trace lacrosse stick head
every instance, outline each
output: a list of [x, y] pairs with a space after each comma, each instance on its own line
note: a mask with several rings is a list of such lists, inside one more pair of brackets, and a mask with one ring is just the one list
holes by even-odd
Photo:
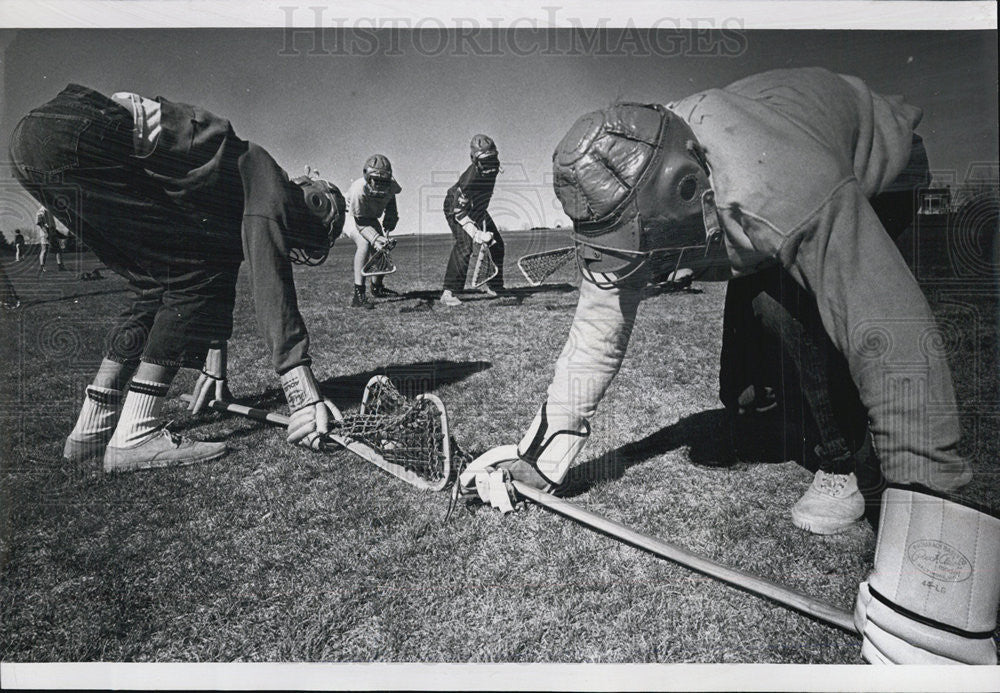
[[487, 245], [477, 243], [473, 245], [472, 258], [472, 270], [467, 276], [466, 289], [480, 288], [491, 280], [499, 273], [499, 269], [492, 259], [492, 256]]
[[575, 245], [522, 256], [518, 261], [518, 267], [531, 286], [539, 286], [550, 276], [566, 264], [571, 258], [575, 257], [577, 251]]
[[442, 401], [434, 394], [422, 394], [412, 399], [400, 393], [386, 376], [379, 375], [372, 378], [366, 386], [359, 415], [345, 418], [339, 434], [345, 437], [362, 442], [380, 454], [388, 471], [418, 487], [436, 491], [441, 490], [448, 484], [452, 475], [451, 444], [446, 411]]
[[397, 270], [389, 253], [390, 247], [387, 245], [384, 249], [374, 252], [365, 264], [362, 271], [362, 276], [376, 276], [392, 274]]

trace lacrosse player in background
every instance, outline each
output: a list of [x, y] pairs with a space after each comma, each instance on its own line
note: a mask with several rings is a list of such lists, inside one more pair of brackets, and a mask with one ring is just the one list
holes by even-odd
[[19, 228], [15, 232], [14, 246], [15, 248], [15, 262], [19, 262], [24, 257], [25, 251], [25, 239]]
[[731, 275], [745, 275], [779, 264], [814, 298], [824, 329], [845, 358], [867, 411], [881, 469], [889, 484], [884, 493], [873, 571], [859, 588], [854, 617], [863, 639], [861, 654], [870, 663], [997, 663], [993, 634], [1000, 597], [1000, 519], [954, 495], [972, 479], [971, 464], [958, 453], [960, 429], [950, 372], [929, 305], [868, 199], [891, 189], [922, 153], [914, 130], [923, 113], [898, 97], [881, 97], [856, 77], [838, 75], [820, 68], [774, 70], [694, 95], [671, 105], [619, 104], [582, 116], [558, 144], [553, 157], [555, 192], [573, 223], [579, 263], [585, 279], [569, 337], [557, 363], [546, 398], [514, 453], [500, 461], [495, 453], [469, 468], [487, 482], [478, 485], [491, 503], [507, 507], [510, 476], [543, 489], [558, 485], [590, 435], [589, 421], [623, 361], [646, 278], [670, 267], [692, 266], [705, 273], [716, 262]]
[[446, 268], [443, 291], [440, 300], [445, 306], [458, 306], [462, 301], [453, 293], [464, 288], [474, 242], [486, 244], [498, 271], [482, 291], [492, 298], [503, 288], [504, 243], [488, 210], [500, 168], [498, 150], [494, 141], [485, 134], [476, 134], [470, 142], [470, 152], [471, 164], [461, 175], [456, 183], [448, 189], [444, 203], [444, 214], [454, 239], [454, 245]]
[[291, 263], [320, 264], [342, 229], [344, 200], [336, 188], [320, 180], [297, 186], [262, 147], [237, 137], [229, 122], [197, 107], [122, 91], [109, 97], [72, 83], [53, 99], [28, 113], [13, 130], [10, 149], [16, 177], [45, 206], [68, 185], [79, 195], [78, 204], [60, 207], [59, 219], [85, 242], [106, 265], [126, 279], [136, 296], [110, 335], [107, 354], [87, 391], [76, 425], [65, 441], [64, 458], [78, 462], [103, 453], [104, 471], [125, 471], [197, 463], [219, 458], [227, 450], [224, 443], [196, 441], [171, 434], [160, 414], [169, 387], [179, 367], [204, 368], [195, 390], [194, 411], [225, 392], [225, 344], [231, 333], [237, 274], [242, 260], [247, 261], [257, 318], [291, 411], [287, 441], [311, 445], [339, 413], [319, 392], [309, 356], [309, 337], [297, 305]]
[[40, 247], [39, 260], [39, 273], [46, 271], [45, 266], [50, 248], [54, 251], [58, 271], [67, 271], [62, 256], [61, 235], [58, 231], [55, 219], [51, 212], [43, 205], [39, 209], [36, 215], [36, 225], [39, 230], [39, 243]]
[[[363, 273], [365, 265], [373, 249], [378, 252], [391, 243], [387, 235], [395, 228], [399, 220], [396, 199], [402, 188], [393, 177], [391, 163], [385, 155], [375, 154], [366, 161], [363, 171], [363, 177], [353, 181], [348, 190], [347, 197], [348, 212], [343, 234], [355, 242], [356, 248], [353, 265], [354, 290], [350, 306], [371, 309], [375, 305], [366, 295], [365, 279]], [[385, 287], [383, 275], [371, 277], [371, 296], [376, 297], [391, 297], [399, 294]]]

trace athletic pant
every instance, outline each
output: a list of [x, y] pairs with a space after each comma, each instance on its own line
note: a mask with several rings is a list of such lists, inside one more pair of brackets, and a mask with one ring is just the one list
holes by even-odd
[[29, 193], [49, 209], [109, 267], [127, 280], [137, 297], [110, 335], [107, 356], [119, 362], [141, 360], [162, 366], [201, 367], [210, 342], [228, 339], [231, 332], [236, 279], [241, 258], [240, 217], [222, 219], [175, 204], [164, 187], [143, 169], [141, 159], [132, 156], [132, 114], [100, 93], [72, 84], [51, 101], [32, 111], [16, 125], [9, 147], [15, 175]]

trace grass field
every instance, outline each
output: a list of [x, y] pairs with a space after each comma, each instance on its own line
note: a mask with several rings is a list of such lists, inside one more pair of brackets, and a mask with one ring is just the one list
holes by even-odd
[[[858, 640], [828, 626], [592, 532], [536, 506], [505, 517], [486, 509], [459, 513], [444, 525], [447, 496], [417, 491], [348, 453], [319, 454], [287, 446], [281, 431], [232, 416], [189, 417], [176, 397], [192, 387], [196, 374], [185, 370], [175, 383], [168, 411], [178, 432], [229, 443], [231, 454], [205, 466], [110, 477], [60, 461], [60, 452], [114, 316], [127, 302], [123, 280], [79, 281], [75, 274], [96, 265], [92, 256], [72, 258], [72, 272], [35, 276], [33, 266], [5, 264], [26, 306], [1, 316], [3, 465], [0, 471], [0, 660], [17, 661], [699, 662], [860, 663]], [[868, 524], [826, 539], [793, 528], [787, 512], [812, 478], [796, 461], [734, 465], [729, 458], [726, 423], [717, 395], [723, 285], [701, 285], [698, 292], [651, 297], [642, 307], [626, 362], [593, 423], [595, 433], [572, 476], [573, 501], [715, 560], [792, 586], [848, 610], [873, 558], [874, 536]], [[518, 440], [541, 400], [574, 312], [577, 279], [569, 269], [538, 289], [528, 289], [513, 263], [525, 252], [560, 245], [564, 239], [536, 234], [508, 235], [508, 286], [520, 287], [511, 301], [473, 299], [453, 310], [435, 304], [450, 243], [447, 237], [403, 238], [394, 254], [400, 269], [386, 284], [407, 293], [366, 312], [348, 308], [350, 251], [345, 244], [323, 267], [295, 270], [300, 302], [310, 330], [315, 373], [341, 409], [355, 410], [369, 375], [386, 372], [407, 392], [433, 391], [445, 401], [457, 440], [472, 453]], [[987, 266], [969, 274], [948, 253], [944, 228], [925, 228], [903, 242], [951, 341], [954, 373], [972, 453], [981, 471], [969, 493], [996, 506], [1000, 500], [1000, 424], [997, 388], [997, 288]], [[230, 384], [237, 399], [275, 409], [284, 403], [256, 325], [243, 276], [230, 352]]]

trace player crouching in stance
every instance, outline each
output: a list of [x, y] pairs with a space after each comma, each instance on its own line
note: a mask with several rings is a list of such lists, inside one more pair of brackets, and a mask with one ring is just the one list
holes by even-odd
[[504, 243], [488, 210], [500, 168], [498, 150], [493, 140], [486, 135], [478, 134], [473, 137], [470, 143], [470, 157], [472, 162], [455, 184], [448, 189], [444, 203], [444, 213], [454, 239], [454, 245], [447, 264], [441, 301], [446, 306], [459, 306], [462, 301], [453, 294], [464, 289], [473, 243], [488, 243], [490, 255], [498, 270], [497, 275], [485, 286], [484, 293], [493, 298], [503, 287]]
[[[480, 473], [489, 501], [504, 505], [505, 475], [542, 488], [559, 484], [589, 435], [589, 422], [624, 358], [643, 288], [650, 273], [716, 254], [737, 275], [778, 263], [815, 299], [827, 334], [844, 356], [867, 411], [883, 473], [891, 486], [885, 491], [873, 571], [859, 589], [854, 620], [863, 637], [862, 656], [871, 663], [997, 663], [992, 637], [1000, 594], [1000, 519], [956, 500], [951, 494], [971, 481], [970, 464], [957, 454], [959, 425], [949, 370], [927, 301], [868, 201], [905, 169], [921, 110], [871, 91], [860, 79], [811, 68], [768, 72], [690, 97], [670, 106], [621, 104], [582, 116], [554, 152], [554, 189], [573, 225], [579, 264], [585, 278], [574, 320], [543, 404], [514, 454]], [[721, 236], [725, 252], [709, 252]]]
[[[375, 305], [367, 298], [363, 270], [372, 250], [382, 250], [390, 243], [388, 235], [398, 224], [398, 210], [395, 196], [401, 192], [401, 187], [393, 177], [391, 163], [385, 155], [377, 154], [370, 157], [364, 165], [363, 177], [356, 180], [350, 185], [347, 195], [348, 214], [344, 229], [344, 235], [352, 239], [356, 245], [353, 267], [354, 290], [350, 306], [371, 309]], [[384, 286], [382, 274], [371, 278], [371, 294], [375, 297], [391, 297], [399, 294]]]
[[[17, 178], [42, 204], [60, 210], [59, 217], [103, 262], [126, 279], [137, 296], [111, 334], [109, 350], [88, 390], [75, 426], [65, 443], [64, 457], [77, 462], [103, 453], [104, 471], [124, 471], [205, 462], [225, 454], [224, 443], [194, 441], [169, 433], [160, 415], [165, 395], [179, 367], [206, 368], [197, 387], [223, 393], [225, 373], [224, 344], [230, 335], [238, 269], [244, 258], [248, 266], [257, 318], [292, 412], [288, 442], [311, 444], [338, 413], [320, 394], [310, 366], [308, 335], [296, 301], [291, 262], [322, 263], [343, 225], [344, 201], [337, 189], [320, 180], [297, 186], [262, 147], [238, 138], [228, 121], [194, 106], [122, 92], [109, 98], [84, 86], [69, 85], [56, 98], [28, 113], [14, 129], [10, 149]], [[54, 197], [75, 194], [75, 204], [53, 205]]]

